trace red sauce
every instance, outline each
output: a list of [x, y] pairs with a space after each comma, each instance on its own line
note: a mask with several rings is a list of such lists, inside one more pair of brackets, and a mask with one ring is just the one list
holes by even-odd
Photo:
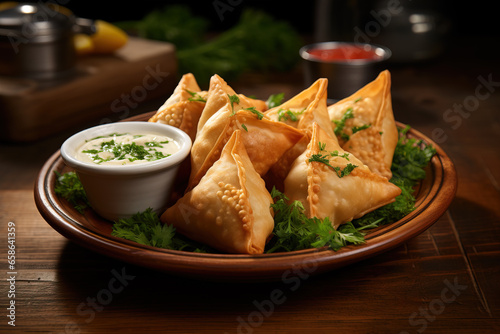
[[321, 60], [330, 61], [339, 61], [362, 60], [378, 60], [384, 58], [381, 56], [376, 54], [375, 50], [371, 48], [366, 48], [366, 50], [363, 46], [349, 45], [341, 45], [336, 48], [326, 49], [311, 49], [307, 51], [310, 55], [317, 59]]

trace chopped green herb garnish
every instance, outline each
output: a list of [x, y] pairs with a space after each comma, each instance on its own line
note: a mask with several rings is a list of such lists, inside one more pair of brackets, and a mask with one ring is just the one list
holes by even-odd
[[241, 126], [247, 133], [248, 131], [248, 130], [245, 124], [241, 124]]
[[202, 102], [206, 103], [207, 102], [199, 93], [190, 91], [186, 89], [184, 90], [192, 96], [188, 99], [188, 101], [195, 102]]
[[[156, 142], [145, 142], [144, 146], [145, 145], [147, 147], [157, 147], [162, 148], [164, 147], [160, 144], [162, 143]], [[167, 142], [168, 144], [168, 141]]]
[[261, 112], [260, 112], [254, 107], [251, 107], [243, 109], [251, 112], [255, 114], [259, 120], [262, 120], [264, 116]]
[[348, 175], [358, 166], [350, 163], [348, 163], [344, 169], [342, 169], [339, 167], [338, 166], [334, 167], [333, 168], [339, 178], [341, 178]]
[[335, 169], [335, 167], [331, 165], [327, 156], [328, 155], [317, 154], [313, 154], [308, 160], [308, 162], [319, 162], [324, 164], [334, 169]]
[[347, 109], [345, 113], [340, 120], [333, 120], [331, 121], [335, 123], [336, 127], [334, 131], [335, 135], [336, 135], [342, 138], [343, 140], [348, 141], [349, 139], [349, 135], [348, 135], [344, 132], [343, 132], [345, 125], [346, 121], [349, 119], [354, 118], [353, 109], [352, 107], [351, 107]]
[[231, 108], [232, 112], [231, 116], [235, 114], [234, 105], [234, 103], [236, 103], [238, 104], [240, 100], [239, 99], [238, 95], [234, 94], [235, 95], [229, 95], [228, 93], [229, 100], [231, 104]]
[[[339, 178], [349, 175], [357, 166], [350, 163], [343, 169], [337, 166], [332, 166], [328, 158], [328, 155], [320, 154], [319, 153], [311, 156], [308, 160], [308, 162], [319, 162], [324, 164], [332, 168], [336, 173]], [[349, 153], [345, 152], [344, 154], [340, 155], [338, 151], [336, 150], [329, 154], [330, 156], [335, 157], [340, 157], [349, 160]], [[326, 147], [326, 143], [318, 142], [319, 150], [324, 151]]]
[[295, 112], [290, 110], [279, 109], [278, 112], [278, 121], [284, 121], [289, 120], [293, 122], [297, 122], [298, 120], [298, 116], [302, 115], [306, 109], [304, 108], [303, 110]]
[[267, 106], [270, 109], [279, 106], [282, 102], [284, 98], [284, 93], [277, 93], [279, 94], [274, 94], [270, 95], [266, 102]]
[[349, 153], [346, 152], [343, 154], [341, 156], [337, 150], [334, 151], [329, 154], [333, 157], [339, 157], [344, 158], [349, 161]]
[[[125, 144], [121, 143], [117, 143], [114, 139], [101, 142], [99, 148], [93, 149], [83, 150], [82, 153], [89, 154], [91, 158], [95, 163], [100, 164], [113, 160], [127, 160], [131, 162], [138, 160], [155, 161], [170, 156], [170, 154], [164, 154], [156, 150], [155, 148], [163, 148], [163, 144], [168, 143], [168, 141], [164, 141], [161, 143], [153, 141], [144, 143], [144, 146], [139, 145], [135, 142]], [[106, 152], [110, 154], [102, 156], [101, 154]]]
[[356, 126], [352, 127], [352, 132], [353, 134], [362, 130], [364, 130], [370, 127], [372, 125], [370, 124], [364, 124], [364, 125], [357, 127], [359, 126]]

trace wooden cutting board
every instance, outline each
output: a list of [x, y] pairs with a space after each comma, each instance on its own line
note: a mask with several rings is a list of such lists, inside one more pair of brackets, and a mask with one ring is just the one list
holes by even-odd
[[0, 76], [0, 141], [28, 142], [36, 140], [88, 121], [103, 119], [111, 115], [120, 115], [126, 117], [134, 109], [149, 100], [169, 96], [178, 81], [175, 48], [172, 44], [131, 37], [127, 44], [112, 55], [91, 55], [78, 58], [77, 67], [74, 74], [67, 78], [49, 82], [38, 81], [27, 79], [4, 77]]

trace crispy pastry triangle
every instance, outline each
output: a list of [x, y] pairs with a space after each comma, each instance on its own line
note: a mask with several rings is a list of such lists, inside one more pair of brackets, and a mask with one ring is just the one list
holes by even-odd
[[156, 122], [171, 125], [184, 131], [194, 140], [196, 135], [198, 122], [201, 114], [205, 105], [204, 101], [196, 101], [195, 95], [202, 99], [207, 95], [207, 92], [201, 91], [193, 74], [188, 73], [183, 75], [181, 79], [172, 94], [149, 120], [149, 122]]
[[255, 169], [259, 175], [265, 175], [271, 166], [277, 163], [285, 152], [286, 152], [305, 136], [302, 132], [292, 127], [280, 122], [275, 122], [270, 120], [261, 113], [252, 108], [249, 110], [240, 110], [233, 115], [228, 117], [224, 127], [205, 160], [196, 174], [192, 174], [189, 182], [188, 189], [193, 188], [205, 174], [208, 169], [219, 159], [222, 150], [235, 130], [241, 130], [241, 140], [244, 144], [249, 157]]
[[[217, 145], [221, 136], [227, 140], [233, 131], [228, 127], [232, 117], [241, 109], [253, 109], [258, 111], [258, 108], [253, 104], [259, 104], [257, 100], [248, 98], [244, 96], [236, 94], [232, 88], [218, 75], [214, 75], [211, 79], [206, 105], [203, 111], [198, 124], [198, 133], [191, 150], [191, 164], [190, 185], [194, 186], [210, 165], [206, 165], [205, 161], [213, 150], [219, 150], [219, 156], [223, 146]], [[205, 164], [205, 170], [200, 174], [200, 171]], [[218, 154], [216, 157], [212, 162], [218, 159]]]
[[280, 121], [304, 131], [310, 136], [313, 122], [318, 123], [322, 128], [333, 136], [333, 132], [331, 128], [327, 107], [327, 91], [328, 79], [322, 78], [316, 81], [309, 87], [279, 106], [270, 109], [265, 112], [266, 116], [275, 121]]
[[[193, 142], [197, 133], [199, 121], [206, 104], [208, 92], [201, 90], [193, 74], [189, 73], [183, 75], [181, 79], [172, 94], [149, 120], [149, 122], [156, 122], [174, 126], [186, 132], [191, 138]], [[239, 99], [250, 105], [255, 106], [258, 110], [263, 111], [267, 109], [266, 102], [261, 100], [249, 98], [242, 94], [237, 94]], [[217, 80], [222, 82], [230, 93], [235, 94], [227, 85], [222, 78], [216, 76]], [[202, 125], [207, 121], [205, 120], [212, 115], [205, 113], [202, 121]], [[214, 108], [209, 108], [209, 110], [214, 110]]]
[[352, 153], [369, 166], [371, 170], [389, 179], [393, 176], [390, 169], [398, 137], [398, 133], [393, 114], [390, 89], [391, 85], [390, 71], [385, 70], [373, 81], [350, 96], [328, 107], [329, 116], [332, 121], [332, 125], [342, 148]]
[[377, 208], [394, 201], [401, 192], [400, 188], [389, 182], [386, 178], [374, 173], [356, 157], [352, 154], [345, 151], [339, 146], [337, 141], [329, 136], [318, 124], [314, 124], [312, 137], [306, 151], [297, 158], [284, 182], [286, 195], [291, 201], [298, 200], [303, 203], [308, 217], [329, 218], [335, 228], [341, 224], [360, 217]]
[[255, 170], [247, 154], [242, 139], [240, 130], [235, 130], [225, 146], [220, 157], [208, 171], [195, 188], [188, 192], [171, 207], [162, 214], [161, 221], [167, 224], [171, 224], [182, 234], [193, 240], [204, 243], [221, 251], [230, 253], [257, 254], [263, 253], [266, 241], [272, 232], [274, 225], [272, 210], [270, 206], [273, 201], [262, 179]]
[[310, 140], [312, 131], [313, 124], [316, 123], [333, 138], [336, 138], [331, 127], [327, 107], [327, 88], [328, 80], [321, 77], [308, 88], [281, 105], [265, 112], [265, 115], [276, 121], [285, 123], [295, 127], [304, 132], [305, 136], [294, 146], [287, 151], [276, 164], [272, 166], [269, 172], [264, 178], [269, 186], [274, 186], [281, 191], [283, 191], [283, 181], [289, 172], [293, 162], [298, 156], [304, 152]]
[[[242, 94], [238, 94], [218, 75], [216, 74], [211, 77], [207, 98], [206, 105], [200, 118], [198, 125], [198, 133], [202, 129], [209, 119], [216, 114], [218, 117], [232, 113], [236, 110], [249, 107], [254, 107], [260, 111], [265, 111], [267, 107], [266, 103], [261, 100], [249, 98]], [[236, 96], [238, 97], [237, 102], [235, 98], [232, 103], [230, 96]]]

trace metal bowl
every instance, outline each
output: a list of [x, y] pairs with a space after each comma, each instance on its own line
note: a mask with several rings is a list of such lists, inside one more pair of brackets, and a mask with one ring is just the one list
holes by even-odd
[[[385, 68], [387, 60], [391, 57], [391, 52], [388, 48], [377, 45], [361, 43], [333, 42], [323, 42], [306, 45], [298, 51], [304, 62], [305, 68], [305, 82], [308, 87], [310, 85], [319, 78], [328, 78], [328, 98], [330, 102], [342, 99], [352, 94], [359, 89], [376, 78], [377, 75]], [[356, 48], [364, 50], [375, 56], [367, 58], [350, 58], [348, 54], [344, 59], [327, 59], [318, 57], [311, 53], [311, 50], [343, 50], [341, 49]]]

